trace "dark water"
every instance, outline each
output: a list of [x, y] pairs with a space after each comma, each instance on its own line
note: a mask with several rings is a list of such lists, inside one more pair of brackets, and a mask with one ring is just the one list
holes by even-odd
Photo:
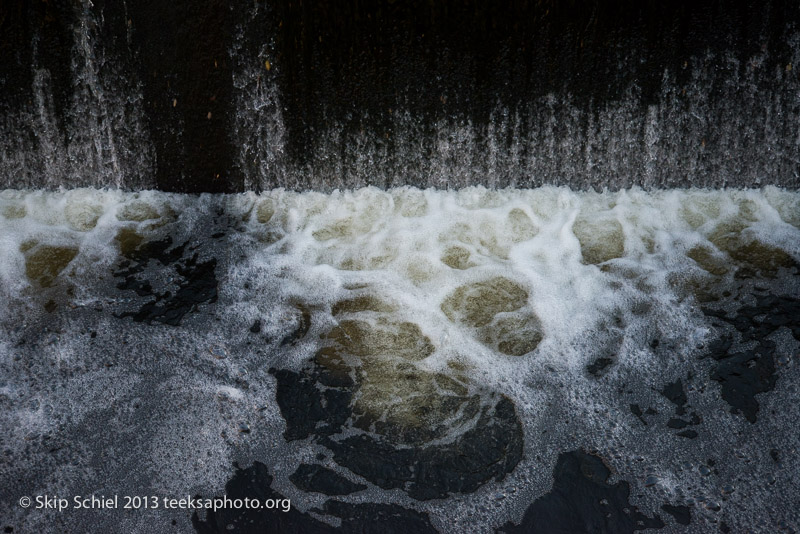
[[[475, 187], [457, 191], [371, 188], [345, 193], [271, 191], [263, 194], [195, 195], [84, 189], [54, 192], [6, 190], [0, 194], [0, 289], [0, 412], [3, 527], [18, 532], [329, 532], [630, 532], [643, 528], [672, 532], [721, 530], [769, 532], [796, 529], [798, 410], [800, 199], [796, 192], [770, 187], [759, 190], [635, 190], [598, 194], [559, 188], [500, 191]], [[162, 508], [129, 510], [25, 509], [16, 505], [22, 497], [48, 495], [69, 499], [88, 495], [154, 496]], [[222, 498], [291, 503], [268, 508], [164, 509], [163, 499]]]

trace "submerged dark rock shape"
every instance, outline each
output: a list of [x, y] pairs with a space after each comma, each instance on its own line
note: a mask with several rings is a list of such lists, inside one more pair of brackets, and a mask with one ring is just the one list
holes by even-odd
[[430, 523], [427, 514], [408, 509], [392, 504], [367, 503], [358, 505], [332, 500], [327, 500], [324, 506], [323, 511], [342, 520], [341, 527], [337, 530], [344, 533], [385, 534], [434, 534], [438, 532]]
[[342, 476], [332, 470], [320, 465], [301, 464], [293, 474], [289, 478], [294, 485], [300, 489], [307, 492], [316, 492], [331, 496], [336, 495], [346, 495], [366, 489], [366, 485], [353, 482]]
[[269, 371], [276, 377], [277, 383], [276, 399], [287, 425], [284, 437], [289, 441], [307, 438], [312, 435], [323, 436], [338, 432], [350, 416], [351, 392], [345, 389], [331, 388], [322, 389], [317, 386], [316, 374], [306, 375], [287, 370], [273, 370]]
[[771, 391], [775, 387], [777, 380], [775, 360], [776, 343], [766, 338], [780, 328], [785, 327], [791, 331], [793, 337], [800, 342], [800, 299], [786, 296], [769, 295], [757, 297], [755, 305], [742, 306], [731, 317], [726, 313], [703, 307], [703, 312], [708, 316], [727, 322], [739, 332], [742, 345], [755, 342], [756, 346], [750, 349], [737, 351], [734, 348], [734, 340], [729, 334], [722, 335], [709, 344], [706, 354], [718, 362], [710, 377], [721, 384], [721, 396], [731, 407], [732, 413], [742, 413], [750, 423], [756, 423], [760, 406], [755, 395]]
[[637, 417], [644, 425], [648, 425], [648, 422], [643, 418], [644, 413], [641, 408], [638, 404], [633, 403], [629, 405], [631, 413]]
[[611, 472], [600, 458], [580, 450], [560, 453], [554, 472], [554, 483], [551, 491], [534, 501], [526, 511], [520, 524], [507, 523], [497, 531], [509, 534], [565, 534], [597, 532], [621, 534], [646, 529], [663, 527], [664, 523], [658, 516], [650, 517], [643, 514], [629, 502], [630, 488], [628, 482], [622, 481], [612, 485], [607, 482]]
[[757, 298], [756, 304], [752, 306], [744, 306], [737, 311], [736, 316], [729, 322], [747, 338], [760, 340], [769, 335], [782, 326], [789, 328], [794, 338], [800, 341], [800, 299], [786, 296], [779, 296], [770, 295]]
[[474, 428], [468, 431], [452, 444], [398, 449], [391, 444], [366, 434], [338, 441], [326, 437], [320, 442], [333, 451], [335, 461], [385, 489], [401, 488], [415, 499], [423, 500], [447, 497], [450, 493], [471, 493], [493, 478], [500, 480], [515, 467], [522, 457], [522, 430], [513, 405], [508, 398], [502, 396], [493, 409], [486, 408]]
[[689, 425], [689, 422], [678, 418], [671, 418], [667, 423], [667, 427], [675, 429], [682, 429]]
[[512, 402], [504, 396], [492, 396], [484, 407], [473, 428], [466, 431], [451, 444], [427, 446], [424, 442], [401, 448], [384, 437], [366, 432], [342, 439], [336, 438], [352, 415], [352, 395], [353, 381], [338, 377], [314, 367], [302, 373], [286, 370], [272, 371], [278, 382], [276, 398], [287, 425], [286, 440], [304, 439], [312, 436], [331, 451], [336, 462], [384, 489], [400, 488], [416, 499], [422, 500], [445, 497], [452, 493], [472, 492], [491, 479], [501, 479], [521, 461], [523, 440], [521, 425]]
[[[131, 317], [134, 321], [148, 323], [157, 322], [177, 327], [186, 315], [196, 310], [200, 304], [216, 302], [217, 296], [216, 259], [212, 258], [206, 261], [199, 261], [197, 252], [189, 256], [185, 254], [188, 242], [172, 248], [172, 239], [168, 237], [162, 240], [144, 243], [127, 253], [128, 260], [123, 263], [122, 269], [114, 273], [115, 277], [124, 279], [116, 285], [118, 289], [136, 292], [138, 296], [151, 298], [135, 311], [125, 311], [115, 315], [120, 318]], [[155, 289], [147, 276], [147, 270], [152, 261], [161, 265], [160, 269], [169, 269], [176, 275], [177, 289], [166, 289], [162, 291]]]
[[[393, 321], [386, 316], [370, 323], [361, 316], [340, 320], [338, 325], [320, 336], [324, 343], [303, 371], [271, 370], [277, 381], [276, 400], [286, 423], [285, 439], [292, 440], [311, 438], [331, 451], [335, 462], [383, 489], [401, 489], [417, 500], [446, 498], [450, 494], [472, 492], [492, 479], [501, 479], [518, 464], [522, 456], [522, 426], [512, 402], [506, 397], [471, 386], [468, 378], [460, 373], [433, 373], [416, 365], [437, 350], [415, 323]], [[302, 319], [300, 330], [309, 323]]]
[[[201, 519], [197, 512], [192, 513], [192, 523], [197, 533], [204, 534], [233, 532], [246, 533], [267, 533], [336, 532], [331, 526], [308, 515], [294, 509], [284, 512], [280, 509], [245, 509], [223, 508], [217, 511], [206, 511], [205, 518]], [[271, 489], [273, 478], [266, 465], [255, 461], [251, 467], [244, 469], [237, 468], [233, 477], [226, 483], [225, 494], [229, 499], [258, 499], [263, 503], [267, 499], [284, 499], [282, 495]]]
[[665, 385], [661, 392], [666, 398], [676, 405], [675, 411], [677, 415], [681, 415], [685, 414], [685, 406], [688, 400], [683, 386], [682, 380], [679, 379]]
[[667, 504], [661, 505], [661, 509], [672, 516], [678, 524], [685, 525], [689, 525], [691, 521], [691, 509], [687, 506], [679, 506]]
[[742, 413], [749, 422], [756, 423], [759, 404], [755, 396], [760, 393], [771, 391], [775, 386], [777, 379], [773, 353], [775, 347], [774, 343], [764, 342], [755, 350], [727, 355], [712, 373], [711, 378], [721, 384], [721, 396], [731, 407], [731, 411], [735, 413]]
[[605, 357], [601, 357], [596, 360], [587, 366], [587, 370], [592, 376], [598, 377], [603, 374], [606, 369], [613, 363], [613, 359]]
[[[407, 509], [397, 505], [372, 503], [352, 504], [329, 500], [324, 505], [322, 510], [314, 510], [317, 514], [335, 517], [341, 520], [341, 526], [337, 528], [310, 515], [296, 510], [283, 511], [282, 507], [274, 508], [246, 509], [224, 508], [215, 511], [207, 511], [203, 520], [196, 511], [192, 516], [192, 524], [199, 534], [229, 533], [256, 534], [278, 533], [283, 534], [331, 533], [338, 532], [346, 533], [357, 532], [366, 533], [429, 534], [437, 532], [430, 523], [427, 514]], [[258, 461], [246, 469], [237, 468], [235, 475], [226, 483], [225, 494], [230, 499], [258, 499], [263, 504], [267, 499], [284, 500], [284, 496], [271, 489], [273, 478], [266, 466]]]

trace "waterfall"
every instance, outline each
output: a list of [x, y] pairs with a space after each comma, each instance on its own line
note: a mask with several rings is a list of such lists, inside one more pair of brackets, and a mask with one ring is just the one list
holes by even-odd
[[[142, 96], [137, 79], [126, 76], [125, 61], [108, 50], [103, 40], [102, 14], [94, 14], [90, 0], [74, 4], [70, 13], [73, 19], [68, 38], [68, 48], [62, 52], [62, 60], [69, 62], [63, 67], [67, 80], [58, 88], [48, 67], [40, 64], [40, 49], [53, 45], [45, 33], [35, 33], [31, 40], [30, 87], [22, 88], [26, 96], [14, 106], [6, 107], [0, 120], [0, 139], [2, 154], [0, 169], [4, 186], [16, 188], [103, 187], [141, 189], [153, 185], [154, 163], [150, 139], [144, 125]], [[67, 95], [57, 94], [66, 89]]]
[[[800, 185], [800, 41], [798, 9], [776, 3], [733, 13], [729, 19], [699, 11], [692, 16], [720, 18], [705, 39], [682, 27], [688, 22], [671, 13], [625, 14], [616, 33], [602, 34], [616, 23], [597, 14], [549, 15], [521, 10], [534, 21], [506, 37], [477, 26], [475, 43], [447, 33], [443, 13], [464, 24], [505, 16], [506, 12], [421, 9], [418, 21], [390, 11], [302, 11], [285, 4], [234, 2], [228, 9], [210, 0], [193, 11], [182, 3], [149, 9], [136, 4], [83, 1], [67, 6], [29, 7], [9, 11], [6, 23], [27, 30], [6, 38], [18, 53], [7, 55], [0, 118], [0, 168], [6, 188], [111, 187], [133, 190], [152, 187], [182, 192], [267, 190], [278, 187], [326, 191], [372, 185], [383, 188], [405, 185], [442, 188], [566, 185], [574, 189], [702, 187], [750, 187], [770, 184], [793, 188]], [[191, 31], [171, 35], [160, 32], [160, 20], [183, 21]], [[666, 17], [663, 34], [651, 38], [645, 32], [659, 30], [657, 16]], [[347, 37], [354, 30], [373, 37], [374, 43]], [[382, 35], [392, 26], [405, 41]], [[341, 34], [330, 31], [334, 23], [342, 25]], [[206, 50], [192, 43], [206, 38]]]

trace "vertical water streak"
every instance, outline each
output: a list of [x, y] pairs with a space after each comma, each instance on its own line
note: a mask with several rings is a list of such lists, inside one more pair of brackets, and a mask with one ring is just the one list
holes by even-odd
[[245, 190], [258, 190], [279, 184], [289, 187], [297, 187], [301, 185], [290, 181], [284, 149], [286, 133], [282, 117], [280, 100], [275, 78], [281, 67], [275, 56], [274, 32], [269, 30], [265, 34], [260, 26], [266, 19], [268, 28], [275, 23], [270, 17], [269, 6], [255, 2], [249, 10], [245, 10], [232, 41], [230, 56], [233, 63], [233, 78], [235, 114], [231, 135], [239, 147], [238, 161], [243, 177]]
[[[778, 69], [768, 69], [778, 56], [765, 45], [744, 61], [731, 51], [702, 50], [686, 57], [681, 66], [661, 70], [660, 86], [654, 91], [633, 80], [627, 88], [612, 98], [595, 98], [555, 89], [544, 95], [522, 95], [515, 108], [498, 101], [491, 110], [472, 109], [473, 114], [487, 114], [488, 122], [461, 115], [428, 116], [399, 93], [387, 121], [349, 111], [343, 120], [323, 105], [323, 121], [306, 123], [305, 144], [299, 148], [303, 162], [287, 148], [296, 134], [285, 122], [279, 89], [282, 64], [277, 59], [271, 69], [264, 69], [264, 61], [279, 54], [273, 32], [255, 52], [247, 32], [241, 30], [231, 55], [239, 62], [235, 83], [240, 93], [236, 121], [243, 168], [247, 169], [247, 187], [259, 189], [280, 188], [327, 190], [368, 186], [388, 187], [407, 184], [424, 187], [457, 188], [478, 184], [494, 187], [534, 187], [546, 184], [566, 185], [578, 189], [619, 189], [636, 185], [647, 188], [753, 186], [771, 183], [793, 188], [800, 184], [798, 129], [800, 122], [800, 81], [796, 72], [798, 34], [788, 27], [785, 39], [794, 53], [792, 61]], [[621, 70], [641, 61], [636, 50], [622, 48], [616, 51]], [[244, 27], [269, 18], [260, 5], [255, 5]]]
[[77, 7], [77, 23], [74, 27], [74, 45], [72, 55], [73, 97], [69, 120], [71, 128], [68, 135], [69, 183], [132, 189], [140, 189], [153, 182], [153, 163], [148, 156], [151, 152], [146, 132], [142, 125], [141, 91], [138, 83], [126, 78], [122, 73], [124, 66], [119, 58], [107, 49], [99, 34], [104, 21], [102, 12], [95, 15], [91, 1], [87, 0]]
[[[132, 54], [113, 49], [113, 43], [103, 41], [105, 20], [101, 11], [97, 11], [89, 0], [75, 4], [63, 13], [65, 24], [69, 24], [70, 49], [56, 59], [70, 58], [65, 80], [55, 80], [51, 71], [53, 64], [42, 62], [40, 48], [46, 43], [52, 56], [52, 44], [38, 27], [33, 33], [31, 44], [31, 74], [30, 99], [8, 112], [0, 125], [0, 144], [3, 154], [0, 169], [6, 186], [21, 188], [102, 187], [141, 189], [152, 186], [155, 163], [148, 133], [144, 124], [141, 87], [126, 63]], [[61, 107], [56, 101], [64, 92], [69, 95]], [[37, 20], [30, 20], [31, 27], [37, 27]]]
[[[212, 30], [217, 16], [234, 22], [234, 35], [214, 33], [214, 43], [228, 53], [206, 58], [179, 34], [155, 43], [161, 32], [157, 16], [180, 16], [182, 6], [160, 10], [130, 5], [100, 5], [85, 0], [45, 11], [24, 11], [26, 47], [10, 65], [30, 72], [26, 87], [6, 100], [0, 120], [0, 170], [5, 186], [50, 188], [90, 186], [138, 189], [155, 186], [176, 191], [261, 190], [279, 187], [327, 191], [368, 185], [458, 188], [473, 185], [529, 187], [551, 184], [587, 189], [752, 186], [774, 184], [792, 188], [800, 184], [800, 34], [792, 24], [755, 31], [740, 49], [734, 40], [718, 47], [677, 49], [650, 71], [641, 71], [652, 50], [636, 50], [636, 32], [603, 51], [607, 72], [588, 72], [584, 75], [615, 86], [586, 90], [584, 78], [558, 81], [537, 79], [553, 73], [537, 64], [512, 66], [531, 79], [501, 98], [502, 89], [481, 79], [491, 67], [448, 64], [458, 53], [410, 44], [409, 52], [429, 51], [433, 62], [425, 67], [367, 50], [351, 50], [342, 65], [314, 63], [326, 45], [314, 38], [312, 48], [291, 48], [286, 41], [304, 40], [302, 22], [279, 19], [299, 15], [268, 2], [241, 3], [240, 9], [222, 12], [213, 2], [186, 27]], [[461, 102], [445, 76], [451, 66], [465, 90]], [[362, 61], [376, 72], [355, 80], [344, 79]], [[426, 83], [420, 72], [436, 82], [422, 97], [407, 79]], [[47, 19], [65, 34], [54, 40]], [[421, 70], [405, 78], [399, 67]], [[287, 57], [290, 52], [309, 54], [310, 59]], [[301, 98], [290, 92], [294, 86], [307, 91]], [[214, 85], [194, 91], [203, 80]], [[349, 100], [345, 90], [361, 91]], [[12, 89], [15, 78], [1, 79]], [[582, 58], [561, 58], [579, 65]]]

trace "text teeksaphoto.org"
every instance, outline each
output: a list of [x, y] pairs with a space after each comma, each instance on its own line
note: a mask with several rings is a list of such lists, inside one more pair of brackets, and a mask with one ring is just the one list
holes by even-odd
[[290, 499], [267, 499], [243, 498], [231, 499], [227, 496], [210, 498], [196, 497], [187, 496], [178, 498], [150, 495], [135, 496], [117, 495], [108, 496], [102, 495], [77, 495], [70, 498], [53, 495], [42, 495], [33, 497], [22, 497], [19, 501], [20, 507], [42, 510], [55, 510], [59, 511], [89, 509], [169, 509], [210, 510], [215, 511], [223, 509], [273, 509], [288, 512], [291, 508]]

